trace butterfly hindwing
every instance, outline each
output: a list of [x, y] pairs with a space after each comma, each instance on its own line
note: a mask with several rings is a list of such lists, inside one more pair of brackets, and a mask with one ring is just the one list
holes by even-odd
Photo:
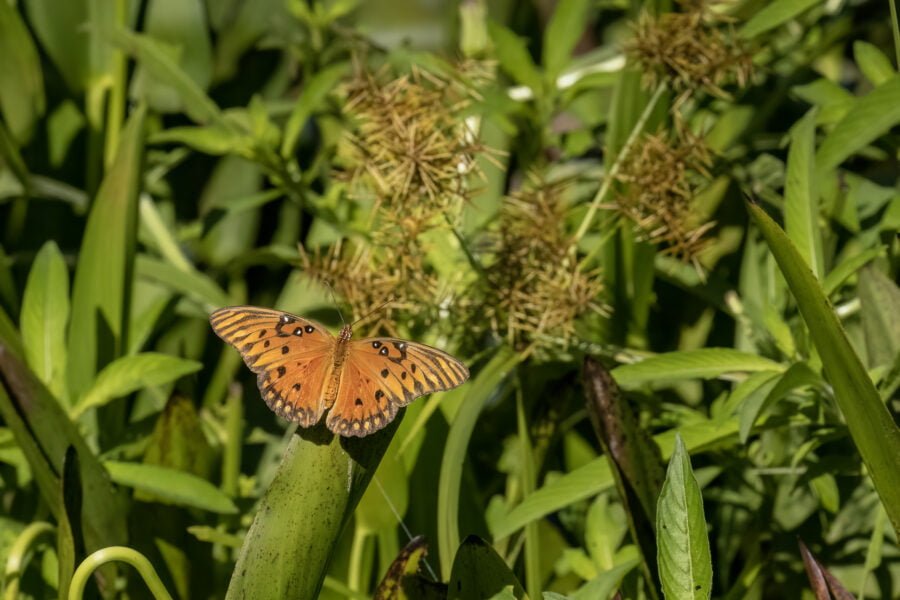
[[329, 428], [341, 435], [365, 436], [384, 427], [395, 417], [397, 410], [422, 395], [454, 388], [467, 380], [469, 374], [465, 365], [447, 353], [423, 344], [390, 338], [370, 338], [351, 342], [338, 394], [327, 421]]
[[304, 427], [312, 426], [320, 419], [323, 411], [322, 392], [333, 366], [334, 337], [319, 323], [279, 311], [246, 306], [221, 308], [210, 315], [210, 322], [217, 335], [237, 349], [247, 365], [257, 376], [257, 383], [263, 398], [270, 408], [285, 419], [297, 422]]

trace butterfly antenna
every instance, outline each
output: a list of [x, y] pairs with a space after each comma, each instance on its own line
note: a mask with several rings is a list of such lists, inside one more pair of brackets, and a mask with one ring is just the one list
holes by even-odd
[[365, 319], [371, 315], [379, 311], [386, 306], [396, 300], [392, 297], [382, 303], [374, 309], [370, 311], [358, 319], [357, 319], [351, 323], [351, 327], [357, 323]]
[[342, 325], [346, 326], [346, 321], [344, 320], [337, 301], [336, 296], [334, 289], [331, 284], [326, 280], [321, 281], [328, 289], [332, 298], [335, 308], [339, 315], [340, 320], [342, 321]]
[[[410, 530], [407, 526], [395, 505], [392, 501], [384, 487], [383, 487], [376, 473], [373, 478], [375, 482], [385, 499], [389, 507], [398, 521], [409, 541], [412, 541], [413, 536]], [[435, 582], [439, 581], [438, 577], [425, 556], [422, 556], [421, 560], [425, 565], [426, 568]]]

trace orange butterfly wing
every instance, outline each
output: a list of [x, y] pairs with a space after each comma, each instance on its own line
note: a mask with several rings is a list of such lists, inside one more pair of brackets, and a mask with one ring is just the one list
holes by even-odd
[[465, 365], [447, 353], [423, 344], [393, 338], [369, 338], [358, 341], [350, 341], [337, 396], [326, 420], [327, 426], [338, 435], [363, 437], [384, 427], [394, 419], [398, 410], [420, 396], [434, 392], [452, 389], [468, 380], [469, 372]]
[[218, 309], [210, 315], [210, 322], [217, 335], [239, 351], [245, 363], [257, 376], [257, 383], [262, 397], [269, 407], [284, 419], [296, 422], [307, 428], [318, 422], [325, 408], [323, 390], [332, 370], [335, 339], [321, 324], [283, 312], [249, 306], [237, 306]]

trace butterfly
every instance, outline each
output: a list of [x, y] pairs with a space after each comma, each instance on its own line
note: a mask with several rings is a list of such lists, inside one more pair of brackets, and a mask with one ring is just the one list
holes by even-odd
[[284, 312], [250, 306], [220, 308], [210, 315], [210, 322], [216, 334], [239, 351], [245, 363], [257, 376], [258, 387], [265, 402], [276, 414], [303, 427], [315, 426], [327, 410], [326, 426], [334, 433], [343, 436], [364, 437], [387, 426], [395, 417], [399, 409], [422, 395], [457, 387], [468, 379], [469, 373], [465, 365], [449, 354], [426, 345], [406, 340], [380, 337], [352, 340], [352, 326], [344, 325], [336, 339], [322, 324]]

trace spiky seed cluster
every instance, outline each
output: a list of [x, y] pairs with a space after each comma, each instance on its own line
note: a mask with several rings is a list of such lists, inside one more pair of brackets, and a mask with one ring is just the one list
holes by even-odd
[[[422, 254], [417, 247], [395, 247], [397, 260], [387, 260], [385, 253], [371, 246], [351, 243], [340, 240], [323, 250], [317, 249], [310, 254], [300, 248], [301, 267], [306, 274], [314, 280], [332, 286], [337, 296], [348, 304], [354, 321], [370, 313], [357, 327], [374, 332], [385, 332], [398, 337], [397, 322], [401, 313], [405, 319], [430, 321], [440, 302], [441, 294], [436, 279], [425, 266]], [[382, 309], [370, 312], [389, 301]]]
[[479, 315], [480, 319], [488, 318], [495, 333], [506, 338], [511, 345], [521, 349], [535, 342], [539, 346], [544, 336], [567, 339], [573, 336], [578, 318], [590, 311], [601, 311], [601, 304], [598, 298], [603, 285], [596, 272], [581, 272], [564, 226], [566, 207], [563, 198], [564, 183], [531, 182], [507, 198], [501, 210], [498, 229], [491, 240], [488, 254], [492, 260], [483, 279], [486, 284], [484, 306]]
[[661, 244], [664, 252], [695, 263], [706, 242], [703, 236], [714, 224], [710, 222], [698, 223], [691, 204], [700, 183], [709, 178], [708, 168], [712, 160], [703, 140], [683, 130], [680, 134], [662, 133], [644, 136], [623, 162], [617, 179], [625, 184], [616, 199], [614, 207], [620, 214], [632, 222], [642, 238], [652, 243]]
[[627, 55], [642, 68], [646, 85], [653, 88], [662, 80], [683, 99], [697, 91], [703, 91], [721, 97], [729, 97], [723, 86], [733, 82], [742, 87], [746, 84], [752, 72], [751, 56], [730, 27], [728, 17], [708, 9], [708, 4], [700, 0], [680, 2], [685, 12], [670, 12], [657, 17], [644, 12], [635, 25], [635, 37], [625, 48]]
[[471, 173], [480, 174], [476, 161], [478, 155], [489, 151], [480, 143], [467, 118], [467, 111], [478, 96], [474, 86], [489, 75], [481, 63], [465, 63], [452, 75], [438, 75], [419, 68], [393, 79], [385, 68], [375, 74], [359, 68], [346, 88], [345, 114], [355, 126], [344, 138], [340, 154], [345, 169], [343, 175], [351, 180], [355, 194], [375, 199], [381, 230], [398, 228], [410, 238], [432, 226], [436, 218], [468, 197], [467, 181]]

